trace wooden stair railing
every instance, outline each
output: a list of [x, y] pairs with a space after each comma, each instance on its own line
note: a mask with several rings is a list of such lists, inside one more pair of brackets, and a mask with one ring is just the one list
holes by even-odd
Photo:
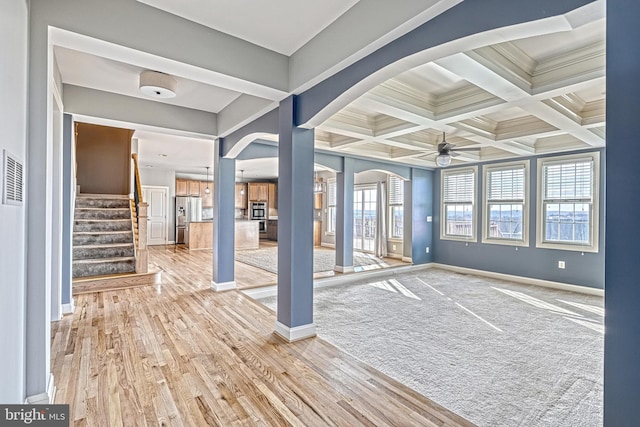
[[134, 231], [135, 252], [136, 264], [136, 273], [148, 273], [148, 267], [147, 231], [147, 212], [148, 204], [143, 201], [143, 196], [140, 179], [137, 154], [133, 153], [132, 156], [134, 167], [134, 198], [132, 201], [132, 216]]

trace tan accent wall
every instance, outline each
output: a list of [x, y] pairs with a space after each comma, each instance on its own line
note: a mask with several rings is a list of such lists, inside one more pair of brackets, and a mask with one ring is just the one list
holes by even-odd
[[131, 144], [132, 130], [82, 123], [77, 123], [77, 130], [76, 143], [77, 180], [81, 193], [102, 194], [117, 194], [126, 195], [130, 193]]

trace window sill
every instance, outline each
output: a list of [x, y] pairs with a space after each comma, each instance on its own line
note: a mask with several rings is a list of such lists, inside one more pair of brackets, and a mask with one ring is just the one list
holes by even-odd
[[454, 236], [447, 236], [441, 235], [439, 240], [444, 240], [461, 242], [468, 243], [477, 243], [477, 239], [475, 236], [471, 237], [461, 236], [460, 237]]
[[582, 246], [578, 244], [557, 243], [545, 242], [537, 242], [536, 248], [545, 249], [552, 249], [557, 250], [578, 252], [595, 253], [599, 253], [599, 248], [592, 246]]
[[483, 238], [481, 242], [483, 244], [502, 245], [506, 246], [525, 247], [529, 247], [529, 241], [525, 239], [526, 240], [497, 239]]

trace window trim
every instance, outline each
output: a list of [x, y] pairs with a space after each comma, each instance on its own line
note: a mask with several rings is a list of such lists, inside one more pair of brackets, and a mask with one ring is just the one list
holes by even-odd
[[[529, 220], [530, 202], [530, 160], [517, 161], [501, 163], [496, 163], [483, 166], [482, 190], [483, 200], [483, 206], [482, 243], [512, 246], [525, 247], [529, 246], [529, 232], [530, 224]], [[491, 170], [510, 170], [521, 166], [524, 168], [524, 189], [523, 212], [523, 235], [522, 239], [498, 238], [489, 236], [489, 228], [490, 218], [488, 192], [488, 175]]]
[[[599, 253], [599, 231], [600, 209], [600, 151], [590, 152], [568, 155], [539, 158], [537, 164], [537, 205], [536, 210], [537, 214], [536, 247], [539, 248], [595, 253]], [[543, 170], [545, 164], [554, 163], [571, 163], [577, 160], [591, 158], [593, 165], [592, 200], [591, 225], [589, 230], [591, 239], [591, 245], [585, 245], [578, 243], [555, 242], [545, 241], [544, 236], [545, 231], [544, 224], [545, 218], [543, 196], [544, 193]]]
[[[445, 240], [465, 242], [477, 242], [477, 222], [478, 214], [477, 216], [478, 182], [478, 166], [472, 166], [470, 167], [466, 167], [446, 169], [441, 171], [440, 180], [440, 216], [440, 239]], [[446, 229], [447, 224], [446, 217], [446, 204], [444, 200], [445, 190], [444, 192], [445, 176], [451, 174], [461, 174], [466, 172], [470, 172], [473, 174], [474, 182], [473, 187], [474, 191], [472, 203], [472, 236], [462, 236], [446, 235]]]

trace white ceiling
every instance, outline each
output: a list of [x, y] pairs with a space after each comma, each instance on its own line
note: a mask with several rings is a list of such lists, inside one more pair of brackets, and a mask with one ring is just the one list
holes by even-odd
[[[433, 167], [437, 145], [446, 131], [448, 141], [460, 147], [478, 147], [481, 151], [464, 153], [455, 159], [456, 164], [605, 146], [605, 19], [572, 30], [516, 40], [462, 52], [424, 64], [394, 77], [371, 90], [316, 128], [316, 148], [405, 164]], [[356, 2], [301, 2], [293, 0], [251, 4], [251, 11], [243, 15], [249, 1], [208, 1], [205, 7], [200, 0], [183, 1], [179, 7], [168, 0], [144, 0], [157, 7], [200, 11], [225, 10], [214, 18], [231, 22], [244, 15], [243, 25], [236, 26], [233, 34], [251, 40], [255, 35], [241, 35], [242, 28], [275, 28], [275, 32], [299, 43], [317, 33], [318, 29], [308, 29], [305, 38], [296, 33], [309, 22], [298, 18], [288, 26], [275, 24], [284, 18], [276, 13], [287, 5], [296, 8], [296, 17], [315, 10], [325, 26]], [[144, 68], [135, 60], [119, 62], [96, 54], [83, 53], [55, 46], [55, 57], [65, 83], [136, 97], [144, 97], [138, 90], [138, 75]], [[157, 168], [171, 168], [184, 173], [203, 173], [207, 158], [212, 160], [212, 141], [138, 129], [140, 164]], [[216, 113], [221, 111], [241, 94], [206, 82], [178, 77], [178, 97], [167, 100], [153, 100]], [[277, 176], [277, 161], [272, 158], [258, 161], [238, 161], [237, 170], [244, 169], [246, 179]], [[259, 39], [261, 45], [272, 43], [270, 30], [264, 30]], [[222, 31], [225, 22], [211, 25]]]
[[104, 57], [61, 47], [56, 45], [54, 49], [56, 61], [63, 78], [64, 83], [144, 99], [151, 99], [155, 101], [214, 113], [218, 113], [241, 95], [241, 93], [193, 80], [173, 75], [177, 82], [176, 96], [172, 98], [150, 98], [139, 91], [139, 75], [145, 68], [131, 64], [108, 59]]
[[289, 56], [305, 44], [360, 0], [274, 0], [266, 1], [244, 0], [138, 0], [138, 1], [211, 28], [237, 37], [266, 48]]

